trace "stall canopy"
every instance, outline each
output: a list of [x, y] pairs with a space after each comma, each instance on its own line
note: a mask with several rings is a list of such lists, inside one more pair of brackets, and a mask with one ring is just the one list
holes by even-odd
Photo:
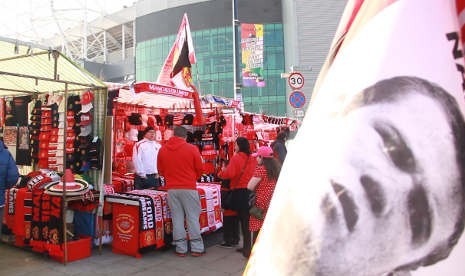
[[[194, 98], [196, 97], [194, 92], [174, 87], [151, 82], [140, 82], [130, 85], [120, 85], [119, 95], [117, 99], [118, 102], [156, 108], [175, 109], [193, 109], [195, 106]], [[202, 108], [213, 108], [217, 107], [236, 108], [240, 102], [230, 99], [209, 94], [199, 98], [199, 103]], [[113, 84], [112, 87], [119, 87]], [[112, 84], [106, 83], [108, 85]]]
[[56, 50], [48, 49], [35, 45], [5, 38], [0, 37], [0, 96], [40, 93], [67, 91], [81, 91], [88, 88], [95, 89], [101, 89], [105, 87], [104, 83], [87, 71]]

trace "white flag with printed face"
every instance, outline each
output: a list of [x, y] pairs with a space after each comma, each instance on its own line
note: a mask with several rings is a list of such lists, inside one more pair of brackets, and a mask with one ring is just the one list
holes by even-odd
[[302, 126], [289, 150], [265, 221], [244, 274], [249, 275], [404, 275], [410, 272], [414, 275], [465, 275], [465, 250], [462, 234], [464, 221], [465, 147], [463, 49], [461, 42], [459, 13], [464, 5], [461, 0], [409, 0], [371, 1], [355, 0], [348, 3], [324, 69], [320, 74], [317, 88]]

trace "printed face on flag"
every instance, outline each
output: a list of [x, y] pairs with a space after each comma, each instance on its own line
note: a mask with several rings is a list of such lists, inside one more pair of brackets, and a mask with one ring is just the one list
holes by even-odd
[[[288, 153], [266, 218], [244, 274], [249, 275], [393, 275], [411, 272], [421, 267], [440, 264], [454, 258], [463, 261], [465, 254], [462, 235], [464, 222], [465, 136], [463, 78], [463, 56], [458, 34], [459, 28], [454, 1], [432, 0], [428, 2], [414, 0], [406, 1], [356, 1], [361, 7], [345, 38], [323, 78], [296, 138], [288, 148]], [[454, 271], [450, 275], [461, 275], [465, 273]]]
[[[447, 251], [449, 238], [456, 233], [457, 223], [462, 220], [462, 184], [459, 166], [461, 161], [457, 159], [457, 145], [464, 143], [465, 124], [458, 109], [447, 106], [452, 100], [448, 93], [424, 80], [408, 77], [399, 77], [386, 80], [358, 94], [340, 113], [327, 120], [328, 130], [321, 132], [320, 143], [314, 145], [330, 156], [319, 165], [326, 168], [320, 177], [327, 180], [321, 188], [319, 220], [322, 228], [320, 233], [314, 233], [316, 240], [321, 242], [318, 246], [319, 256], [315, 269], [318, 275], [341, 275], [348, 272], [353, 276], [363, 271], [369, 275], [379, 275], [401, 266], [413, 263], [429, 255]], [[452, 124], [464, 128], [458, 132], [452, 131]], [[422, 110], [428, 110], [427, 115]]]

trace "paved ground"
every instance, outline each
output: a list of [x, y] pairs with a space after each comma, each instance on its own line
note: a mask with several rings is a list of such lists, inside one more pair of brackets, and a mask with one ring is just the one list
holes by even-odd
[[149, 251], [143, 253], [143, 257], [139, 259], [130, 256], [114, 254], [111, 250], [111, 245], [104, 245], [101, 256], [97, 249], [93, 249], [92, 257], [69, 263], [66, 266], [51, 259], [47, 256], [20, 248], [17, 248], [10, 245], [0, 244], [0, 275], [6, 275], [10, 276], [17, 275], [39, 276], [72, 275], [110, 275], [115, 276], [122, 275], [173, 275], [212, 276], [241, 275], [246, 263], [246, 259], [234, 249], [227, 249], [216, 246], [221, 242], [222, 232], [215, 232], [204, 237], [207, 250], [207, 255], [200, 257], [179, 257], [175, 256], [172, 250], [162, 251]]

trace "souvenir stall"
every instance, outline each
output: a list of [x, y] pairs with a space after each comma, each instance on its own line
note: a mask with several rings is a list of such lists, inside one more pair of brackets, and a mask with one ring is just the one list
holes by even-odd
[[[222, 227], [222, 219], [220, 197], [220, 185], [214, 181], [222, 152], [221, 147], [224, 142], [222, 130], [226, 123], [223, 114], [233, 112], [234, 104], [217, 103], [195, 98], [192, 92], [153, 83], [143, 82], [119, 90], [119, 95], [113, 103], [113, 160], [112, 187], [116, 193], [106, 196], [106, 203], [112, 203], [112, 210], [108, 209], [112, 216], [112, 225], [113, 236], [112, 247], [114, 252], [140, 257], [139, 249], [150, 246], [158, 248], [170, 243], [172, 228], [169, 210], [166, 200], [167, 193], [163, 191], [141, 190], [134, 191], [132, 157], [134, 143], [138, 141], [139, 132], [149, 126], [153, 127], [156, 131], [156, 140], [163, 145], [173, 134], [173, 126], [182, 125], [188, 130], [188, 142], [198, 146], [204, 161], [204, 174], [199, 180], [198, 187], [202, 208], [202, 212], [199, 218], [202, 233], [214, 231]], [[153, 209], [153, 214], [146, 212]], [[146, 222], [154, 220], [152, 224]]]
[[7, 242], [42, 253], [46, 253], [54, 259], [64, 263], [90, 256], [91, 250], [91, 239], [95, 231], [95, 210], [99, 205], [99, 192], [103, 184], [101, 155], [103, 151], [101, 140], [104, 127], [102, 117], [105, 111], [106, 88], [103, 83], [56, 50], [44, 49], [33, 45], [0, 38], [0, 125], [5, 143], [14, 156], [20, 169], [21, 179], [15, 187], [6, 191], [6, 203], [3, 221], [4, 236]]
[[235, 124], [236, 129], [239, 136], [243, 136], [253, 140], [255, 139], [258, 146], [269, 145], [276, 139], [278, 133], [282, 131], [290, 133], [297, 131], [300, 124], [300, 122], [296, 119], [289, 118], [285, 117], [271, 116], [263, 114], [246, 113], [242, 113], [240, 123]]

